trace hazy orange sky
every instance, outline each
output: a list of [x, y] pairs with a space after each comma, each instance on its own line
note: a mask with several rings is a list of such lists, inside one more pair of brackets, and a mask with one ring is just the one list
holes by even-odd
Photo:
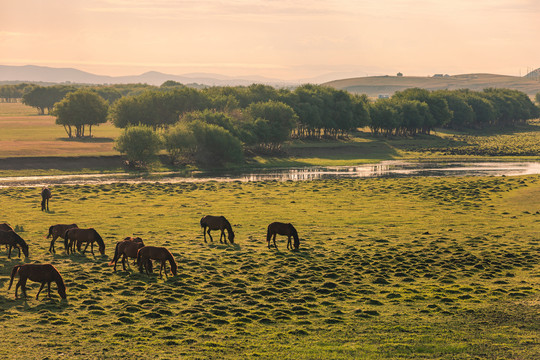
[[102, 75], [133, 75], [152, 70], [176, 74], [206, 72], [237, 76], [256, 75], [289, 80], [307, 78], [329, 73], [339, 73], [349, 76], [361, 76], [402, 72], [406, 75], [454, 74], [480, 72], [514, 75], [524, 75], [527, 69], [540, 67], [540, 0], [274, 0], [0, 0], [0, 65], [41, 65], [57, 67], [72, 67]]

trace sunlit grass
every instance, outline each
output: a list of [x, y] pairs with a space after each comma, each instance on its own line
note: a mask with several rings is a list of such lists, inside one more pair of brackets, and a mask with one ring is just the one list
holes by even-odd
[[[352, 179], [303, 182], [281, 182], [173, 184], [124, 184], [54, 187], [50, 214], [39, 211], [39, 188], [0, 188], [0, 221], [23, 227], [22, 237], [30, 244], [30, 262], [52, 262], [66, 279], [68, 302], [62, 305], [55, 291], [53, 300], [34, 300], [39, 285], [31, 284], [28, 301], [14, 300], [14, 290], [7, 292], [8, 275], [18, 259], [7, 260], [4, 250], [0, 252], [0, 284], [5, 290], [0, 299], [0, 323], [3, 327], [3, 350], [6, 358], [66, 357], [117, 358], [392, 358], [512, 358], [533, 359], [540, 350], [536, 337], [539, 330], [538, 302], [540, 289], [538, 257], [540, 225], [540, 176], [516, 177], [373, 179]], [[132, 264], [130, 271], [113, 273], [108, 265], [115, 242], [129, 235], [141, 236], [147, 244], [169, 247], [179, 264], [179, 276], [167, 280], [139, 274]], [[48, 254], [49, 241], [43, 238], [51, 224], [74, 222], [81, 227], [93, 227], [105, 238], [107, 256], [65, 255], [59, 242], [57, 255]], [[198, 220], [205, 214], [226, 215], [236, 232], [236, 245], [204, 244]], [[285, 238], [278, 238], [279, 251], [266, 248], [265, 227], [272, 221], [292, 222], [302, 238], [300, 252], [287, 251]], [[25, 352], [18, 350], [24, 342]]]

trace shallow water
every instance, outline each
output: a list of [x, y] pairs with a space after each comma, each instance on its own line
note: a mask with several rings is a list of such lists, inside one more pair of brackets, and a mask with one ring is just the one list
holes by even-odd
[[454, 176], [507, 176], [540, 174], [540, 162], [505, 162], [501, 161], [493, 162], [422, 162], [384, 161], [380, 163], [352, 166], [326, 167], [312, 167], [272, 169], [226, 172], [195, 172], [189, 177], [185, 177], [173, 172], [147, 174], [143, 176], [123, 173], [111, 174], [93, 174], [11, 177], [0, 177], [0, 187], [17, 186], [74, 185], [105, 184], [120, 182], [127, 183], [152, 182], [167, 183], [218, 181], [243, 181], [241, 182], [270, 180], [285, 181], [306, 181], [320, 179], [329, 179], [371, 177]]

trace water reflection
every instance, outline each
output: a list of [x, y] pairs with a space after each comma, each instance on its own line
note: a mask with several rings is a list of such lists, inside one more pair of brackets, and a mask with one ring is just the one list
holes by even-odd
[[73, 185], [106, 184], [119, 182], [130, 183], [150, 182], [167, 183], [218, 181], [266, 181], [270, 180], [285, 181], [305, 181], [323, 179], [382, 177], [442, 176], [507, 176], [540, 174], [540, 162], [418, 162], [384, 161], [378, 164], [338, 167], [312, 167], [277, 169], [243, 172], [201, 172], [195, 173], [190, 177], [183, 177], [175, 173], [148, 174], [144, 176], [140, 176], [129, 174], [99, 174], [9, 177], [0, 178], [0, 187], [15, 186], [39, 186], [60, 184]]

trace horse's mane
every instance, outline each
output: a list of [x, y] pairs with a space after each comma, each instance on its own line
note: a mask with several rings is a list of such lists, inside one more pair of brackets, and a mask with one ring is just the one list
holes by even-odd
[[58, 271], [55, 267], [51, 265], [54, 273], [55, 273], [55, 282], [56, 282], [59, 294], [63, 297], [62, 295], [63, 293], [65, 298], [65, 293], [66, 287], [65, 285], [62, 277]]
[[167, 254], [167, 259], [169, 262], [171, 267], [171, 271], [176, 277], [177, 271], [177, 264], [173, 256], [169, 250], [167, 249], [166, 248]]
[[96, 239], [95, 239], [98, 244], [100, 248], [104, 248], [105, 246], [105, 244], [102, 238], [97, 231], [93, 228], [90, 229], [94, 232], [94, 233], [96, 237]]
[[295, 248], [298, 248], [300, 243], [299, 238], [297, 231], [293, 225], [289, 223], [288, 225], [290, 226], [291, 233], [294, 239], [294, 244]]

